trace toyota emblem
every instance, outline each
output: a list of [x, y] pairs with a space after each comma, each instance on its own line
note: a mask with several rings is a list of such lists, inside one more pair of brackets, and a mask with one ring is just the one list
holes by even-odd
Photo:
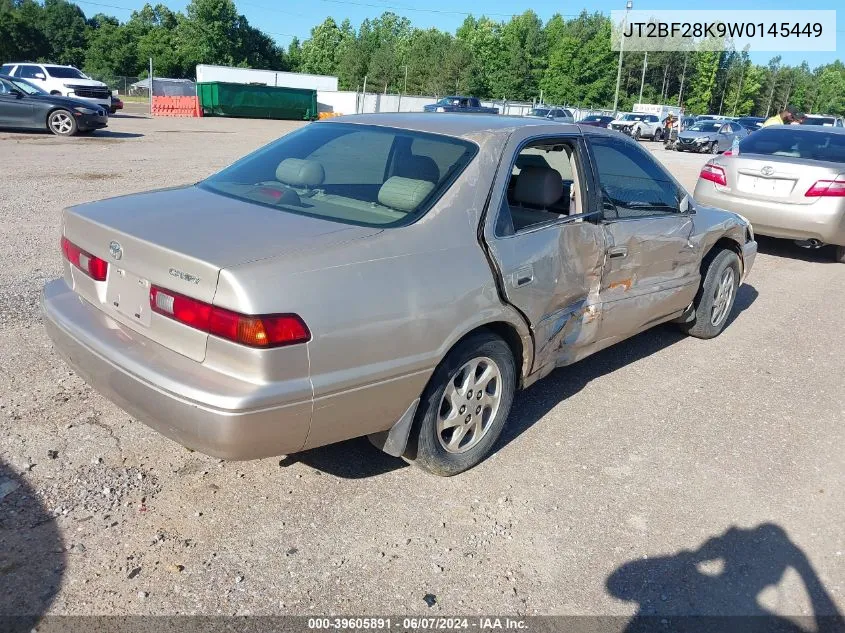
[[117, 260], [121, 260], [123, 252], [121, 245], [116, 241], [111, 241], [109, 245], [109, 251], [112, 257]]
[[771, 176], [774, 172], [774, 168], [770, 166], [764, 166], [761, 170], [761, 174], [765, 176]]

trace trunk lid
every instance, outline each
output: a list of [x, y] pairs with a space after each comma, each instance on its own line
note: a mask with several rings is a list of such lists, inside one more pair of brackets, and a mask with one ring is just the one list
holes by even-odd
[[819, 197], [806, 197], [806, 193], [817, 180], [832, 180], [845, 170], [842, 164], [780, 156], [753, 154], [742, 154], [720, 158], [718, 164], [725, 169], [727, 185], [733, 195], [740, 198], [750, 198], [797, 205], [809, 205], [818, 201]]
[[119, 197], [68, 208], [63, 214], [63, 233], [72, 242], [89, 253], [108, 261], [109, 268], [106, 282], [95, 282], [76, 269], [69, 267], [70, 281], [77, 292], [121, 323], [168, 347], [197, 361], [203, 361], [208, 334], [149, 311], [149, 289], [152, 284], [207, 303], [213, 303], [220, 269], [305, 249], [313, 250], [379, 233], [381, 229], [346, 225], [291, 213], [231, 198], [192, 186]]

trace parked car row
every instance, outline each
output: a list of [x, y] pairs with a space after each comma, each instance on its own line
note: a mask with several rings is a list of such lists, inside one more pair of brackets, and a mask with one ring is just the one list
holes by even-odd
[[63, 277], [45, 286], [42, 298], [44, 324], [57, 349], [78, 374], [133, 415], [187, 447], [225, 458], [252, 458], [291, 453], [365, 434], [381, 449], [440, 475], [454, 475], [478, 463], [493, 450], [507, 421], [516, 390], [659, 323], [672, 322], [692, 336], [709, 340], [729, 324], [739, 286], [753, 267], [757, 247], [751, 225], [742, 217], [693, 200], [661, 163], [632, 139], [599, 127], [557, 124], [542, 119], [479, 115], [410, 113], [344, 116], [308, 124], [197, 184], [75, 206], [62, 212]]

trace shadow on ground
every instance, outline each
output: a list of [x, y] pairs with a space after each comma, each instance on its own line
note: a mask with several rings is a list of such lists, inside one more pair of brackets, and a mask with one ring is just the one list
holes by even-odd
[[[686, 335], [672, 325], [664, 325], [649, 330], [600, 352], [571, 366], [559, 369], [528, 389], [517, 394], [508, 420], [495, 450], [500, 449], [514, 440], [561, 402], [579, 392], [597, 378], [612, 373], [684, 339]], [[291, 455], [282, 461], [282, 466], [299, 462], [342, 478], [355, 479], [377, 476], [407, 466], [403, 460], [389, 456], [372, 446], [366, 438], [359, 438]], [[738, 290], [733, 311], [726, 327], [754, 303], [759, 294], [753, 286], [744, 283]]]
[[[646, 557], [625, 563], [606, 579], [606, 591], [617, 599], [638, 603], [638, 611], [624, 629], [625, 633], [643, 633], [657, 631], [700, 633], [809, 633], [842, 633], [845, 629], [845, 621], [817, 575], [805, 553], [792, 541], [781, 527], [773, 524], [763, 524], [748, 530], [732, 527], [723, 534], [709, 539], [694, 551], [684, 550], [670, 556]], [[800, 577], [811, 605], [811, 615], [788, 617], [772, 612], [760, 602], [763, 591], [780, 583], [788, 569], [794, 570]]]
[[[555, 406], [578, 393], [597, 378], [610, 374], [683, 340], [687, 336], [674, 325], [666, 324], [648, 330], [632, 338], [617, 344], [572, 365], [558, 369], [542, 380], [516, 396], [510, 417], [499, 442], [499, 448], [508, 444], [542, 418]], [[739, 315], [751, 306], [760, 293], [750, 284], [743, 284], [738, 290], [731, 316], [725, 327], [729, 328]]]
[[0, 631], [12, 633], [29, 633], [47, 611], [58, 592], [66, 566], [64, 544], [53, 516], [44, 508], [35, 492], [23, 479], [0, 460]]
[[765, 236], [755, 236], [758, 243], [758, 251], [763, 254], [790, 259], [796, 259], [809, 262], [832, 264], [836, 263], [834, 259], [835, 247], [828, 245], [818, 248], [805, 248], [797, 245], [794, 241], [782, 239], [777, 239]]

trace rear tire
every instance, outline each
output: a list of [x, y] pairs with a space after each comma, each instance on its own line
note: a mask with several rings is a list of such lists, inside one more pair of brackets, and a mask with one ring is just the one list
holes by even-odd
[[475, 466], [489, 454], [501, 433], [510, 411], [516, 386], [516, 373], [514, 357], [506, 342], [494, 334], [482, 331], [468, 337], [451, 350], [435, 371], [420, 401], [411, 435], [416, 437], [416, 455], [413, 463], [429, 472], [441, 476], [452, 476]]
[[719, 335], [723, 330], [731, 314], [740, 282], [741, 268], [739, 257], [733, 251], [724, 249], [707, 256], [705, 260], [706, 268], [701, 285], [693, 303], [695, 310], [693, 320], [687, 323], [680, 324], [681, 329], [691, 336], [703, 339], [710, 339]]
[[659, 142], [662, 140], [663, 136], [662, 129], [657, 129], [659, 130], [656, 130], [653, 137], [653, 141], [655, 142]]
[[51, 111], [47, 118], [47, 127], [53, 134], [61, 136], [74, 136], [78, 131], [78, 125], [73, 115], [69, 110], [61, 109]]
[[834, 258], [836, 262], [845, 264], [845, 245], [840, 245], [835, 247]]

